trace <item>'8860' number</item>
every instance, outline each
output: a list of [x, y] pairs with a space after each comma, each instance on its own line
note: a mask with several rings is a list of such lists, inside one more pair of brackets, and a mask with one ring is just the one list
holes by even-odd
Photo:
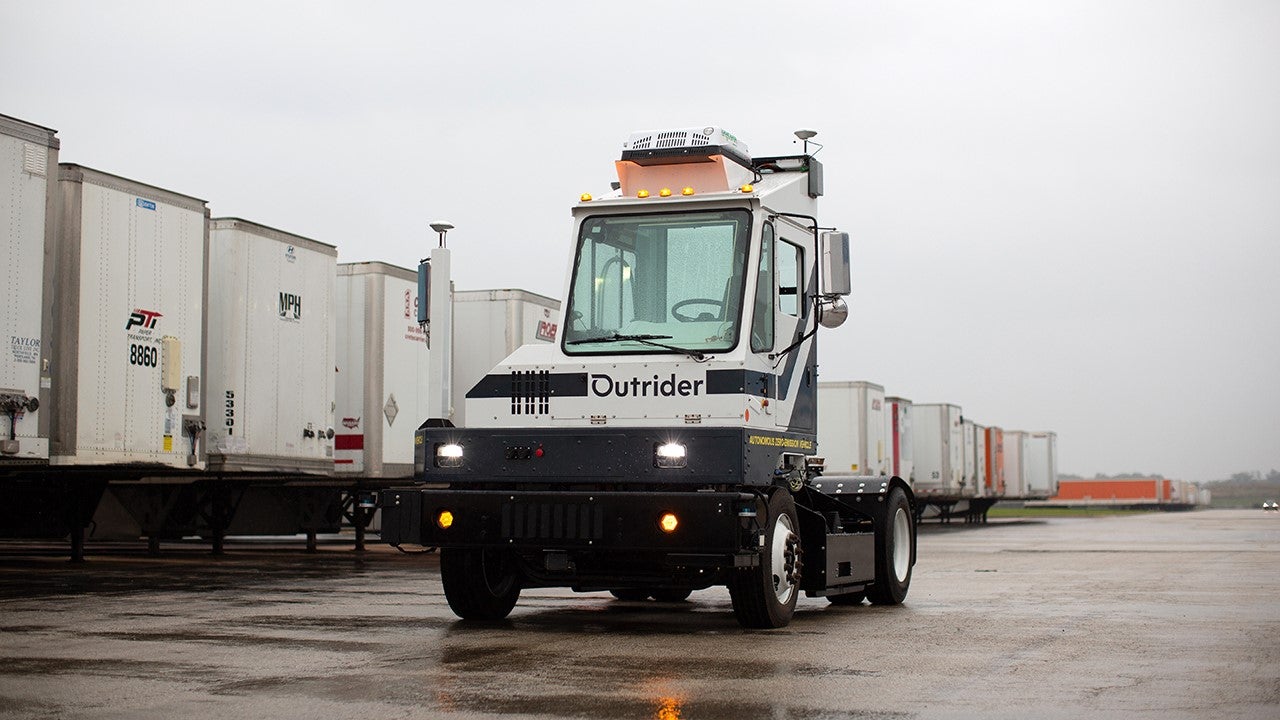
[[130, 344], [129, 364], [146, 367], [156, 367], [158, 362], [158, 349], [153, 346]]

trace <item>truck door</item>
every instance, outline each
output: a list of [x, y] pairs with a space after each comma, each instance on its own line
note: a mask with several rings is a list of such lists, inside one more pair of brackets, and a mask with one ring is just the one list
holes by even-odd
[[[770, 399], [776, 426], [793, 430], [812, 431], [816, 425], [816, 378], [812, 377], [812, 338], [780, 357], [775, 358]], [[777, 291], [777, 307], [774, 339], [775, 353], [791, 346], [805, 333], [809, 309], [806, 292], [808, 274], [806, 266], [807, 259], [803, 245], [780, 235], [774, 244]]]

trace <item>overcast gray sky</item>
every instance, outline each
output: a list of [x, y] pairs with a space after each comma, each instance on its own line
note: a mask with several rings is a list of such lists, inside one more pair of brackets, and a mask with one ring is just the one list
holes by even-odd
[[606, 192], [623, 139], [634, 129], [724, 125], [761, 155], [796, 152], [792, 130], [815, 127], [827, 174], [820, 219], [853, 233], [856, 269], [849, 323], [820, 337], [823, 380], [872, 380], [916, 402], [954, 402], [979, 423], [1059, 432], [1060, 470], [1082, 474], [1141, 471], [1200, 481], [1244, 470], [1280, 468], [1280, 2], [1269, 0], [1046, 2], [732, 2], [454, 3], [80, 2], [0, 0], [0, 112], [60, 130], [61, 158], [209, 200], [214, 215], [240, 216], [339, 246], [341, 262], [375, 259], [412, 266], [430, 245], [429, 220], [449, 219], [457, 288], [518, 287], [561, 298], [568, 264], [571, 206], [581, 192]]

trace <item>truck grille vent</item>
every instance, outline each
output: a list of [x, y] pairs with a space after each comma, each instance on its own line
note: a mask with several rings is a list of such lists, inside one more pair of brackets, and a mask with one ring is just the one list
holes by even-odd
[[541, 415], [549, 413], [550, 379], [550, 372], [546, 370], [540, 371], [511, 371], [511, 414]]
[[604, 538], [604, 515], [602, 507], [584, 504], [564, 503], [534, 503], [506, 503], [501, 506], [501, 532], [503, 538], [514, 539], [598, 540]]

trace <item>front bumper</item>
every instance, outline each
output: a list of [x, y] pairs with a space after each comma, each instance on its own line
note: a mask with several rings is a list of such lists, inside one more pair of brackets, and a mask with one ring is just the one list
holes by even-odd
[[[391, 545], [412, 544], [441, 547], [478, 548], [501, 547], [524, 551], [597, 551], [618, 550], [648, 553], [730, 556], [756, 550], [759, 535], [756, 520], [765, 510], [755, 494], [728, 492], [593, 492], [571, 491], [504, 491], [402, 488], [381, 491], [382, 538]], [[673, 532], [663, 531], [659, 519], [670, 512], [678, 521]], [[445, 529], [438, 520], [443, 511], [451, 513], [452, 523]]]

